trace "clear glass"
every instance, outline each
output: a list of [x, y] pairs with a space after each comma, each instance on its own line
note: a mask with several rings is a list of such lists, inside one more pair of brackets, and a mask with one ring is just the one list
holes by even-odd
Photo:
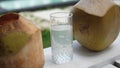
[[54, 63], [59, 64], [68, 62], [72, 60], [73, 56], [73, 50], [72, 43], [73, 37], [72, 22], [72, 13], [66, 12], [55, 12], [57, 13], [53, 13], [50, 15], [51, 25], [50, 32], [51, 30], [50, 34], [51, 32], [51, 39], [52, 53], [52, 59]]

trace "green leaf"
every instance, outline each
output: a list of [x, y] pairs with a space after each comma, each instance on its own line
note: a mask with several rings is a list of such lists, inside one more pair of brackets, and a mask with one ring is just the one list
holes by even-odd
[[46, 30], [42, 31], [42, 36], [43, 44], [43, 48], [45, 48], [50, 47], [51, 43], [50, 38], [50, 30], [48, 29], [44, 29]]

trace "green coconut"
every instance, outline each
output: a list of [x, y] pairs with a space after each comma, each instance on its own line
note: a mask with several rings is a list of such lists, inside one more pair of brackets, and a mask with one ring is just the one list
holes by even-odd
[[20, 32], [16, 31], [14, 32], [10, 32], [0, 37], [0, 56], [6, 56], [17, 53], [18, 52], [23, 48], [28, 41], [30, 36], [27, 34], [23, 32], [18, 31]]

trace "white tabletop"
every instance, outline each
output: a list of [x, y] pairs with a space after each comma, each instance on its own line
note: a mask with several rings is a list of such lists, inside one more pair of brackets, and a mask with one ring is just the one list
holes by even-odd
[[110, 47], [103, 51], [99, 52], [92, 52], [82, 47], [77, 41], [73, 41], [74, 51], [74, 57], [72, 61], [64, 64], [60, 64], [58, 65], [59, 64], [55, 64], [52, 62], [51, 55], [51, 47], [49, 48], [44, 49], [45, 61], [45, 63], [44, 68], [99, 68], [107, 64], [112, 63], [113, 63], [115, 59], [120, 59], [120, 33], [118, 37], [115, 41]]

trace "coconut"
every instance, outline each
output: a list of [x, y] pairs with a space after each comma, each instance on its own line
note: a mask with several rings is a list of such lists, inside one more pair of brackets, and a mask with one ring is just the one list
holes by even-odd
[[32, 22], [28, 20], [16, 13], [10, 13], [6, 14], [0, 17], [0, 68], [43, 68], [44, 63], [43, 46], [42, 41], [41, 32], [36, 26], [31, 23]]

